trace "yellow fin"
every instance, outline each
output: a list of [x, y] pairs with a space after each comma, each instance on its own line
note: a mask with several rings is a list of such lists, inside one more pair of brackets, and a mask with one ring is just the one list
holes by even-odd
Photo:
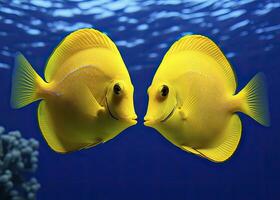
[[190, 95], [188, 99], [187, 97], [186, 100], [185, 100], [180, 108], [178, 108], [179, 113], [182, 120], [187, 120], [188, 116], [189, 116], [194, 105], [197, 101], [197, 99], [195, 95]]
[[210, 39], [204, 36], [200, 35], [186, 35], [174, 43], [168, 51], [165, 56], [164, 59], [168, 58], [170, 55], [184, 51], [197, 51], [205, 54], [212, 57], [217, 62], [218, 62], [222, 69], [222, 71], [229, 83], [229, 91], [234, 95], [237, 85], [235, 74], [230, 64], [218, 46]]
[[88, 87], [84, 84], [78, 84], [78, 83], [72, 85], [71, 90], [70, 89], [65, 91], [63, 94], [64, 98], [69, 99], [70, 99], [80, 112], [88, 115], [92, 117], [97, 117], [99, 112], [103, 111], [106, 109], [100, 105], [95, 98]]
[[88, 149], [96, 146], [102, 143], [104, 143], [104, 141], [102, 140], [98, 140], [94, 142], [95, 143], [90, 144], [87, 146], [82, 149]]
[[30, 64], [22, 54], [18, 54], [16, 57], [15, 67], [14, 69], [12, 81], [11, 103], [12, 108], [20, 108], [25, 106], [41, 98], [37, 96], [38, 86], [42, 86], [44, 82], [40, 77], [35, 71]]
[[85, 29], [81, 29], [74, 32], [68, 35], [57, 47], [50, 56], [45, 69], [45, 78], [49, 83], [52, 79], [52, 78], [56, 72], [57, 68], [59, 68], [65, 60], [69, 58], [72, 55], [82, 50], [88, 49], [91, 48], [104, 48], [109, 49], [119, 55], [119, 51], [118, 51], [116, 46], [108, 36], [94, 29], [87, 28]]
[[184, 145], [183, 144], [180, 148], [185, 151], [187, 151], [194, 154], [204, 157], [201, 153], [190, 147]]
[[105, 108], [99, 104], [93, 95], [90, 90], [87, 86], [84, 86], [80, 91], [80, 98], [77, 98], [77, 101], [81, 100], [83, 98], [84, 100], [80, 102], [80, 106], [84, 109], [84, 112], [87, 112], [90, 116], [97, 117], [98, 117], [99, 112], [104, 111], [105, 111]]
[[67, 148], [64, 145], [60, 140], [58, 136], [58, 135], [55, 134], [56, 131], [60, 131], [54, 126], [55, 122], [47, 106], [45, 101], [41, 101], [38, 108], [38, 119], [40, 128], [43, 135], [48, 145], [55, 151], [60, 153], [64, 153], [67, 152]]
[[[182, 108], [182, 112], [184, 112], [186, 117], [189, 113], [190, 113], [190, 111], [195, 104], [197, 103], [198, 99], [197, 95], [195, 94], [199, 93], [202, 88], [200, 86], [199, 88], [195, 87], [195, 91], [197, 92], [190, 92], [188, 93], [188, 97], [183, 101]], [[188, 72], [187, 74], [189, 75], [188, 80], [189, 80], [189, 84], [192, 84], [198, 80], [202, 78], [200, 77], [205, 78], [201, 74], [193, 72]], [[194, 90], [194, 87], [190, 87], [187, 89], [191, 90]]]
[[224, 135], [225, 133], [225, 141], [220, 145], [216, 147], [211, 148], [199, 149], [195, 149], [201, 154], [208, 159], [214, 162], [223, 162], [230, 158], [235, 151], [239, 143], [241, 135], [242, 127], [242, 125], [239, 116], [235, 113], [231, 118], [228, 125], [225, 130]]
[[268, 103], [266, 87], [265, 81], [265, 77], [263, 73], [258, 73], [258, 74], [254, 76], [250, 82], [245, 86], [243, 90], [241, 90], [239, 94], [236, 95], [241, 96], [239, 95], [243, 96], [244, 101], [242, 105], [241, 111], [248, 115], [264, 126], [268, 126], [270, 125], [270, 121]]
[[197, 102], [199, 102], [200, 98], [199, 99], [198, 94], [206, 93], [202, 90], [204, 90], [203, 86], [198, 83], [202, 82], [202, 81], [208, 85], [212, 84], [213, 80], [212, 82], [208, 77], [203, 74], [196, 72], [192, 72], [192, 71], [183, 74], [177, 78], [177, 82], [183, 86], [187, 79], [189, 87], [183, 89], [186, 95], [188, 97], [184, 99], [183, 98], [181, 107], [179, 109], [179, 115], [180, 113], [182, 119], [187, 119], [188, 115], [189, 116], [192, 109]]
[[[84, 142], [84, 143], [76, 141], [69, 137], [76, 135], [74, 136], [78, 136], [74, 132], [76, 131], [70, 128], [66, 129], [67, 126], [69, 126], [69, 120], [65, 119], [60, 120], [60, 113], [58, 112], [56, 107], [47, 102], [43, 100], [43, 101], [40, 102], [38, 109], [38, 119], [40, 128], [43, 135], [47, 143], [51, 148], [53, 150], [59, 153], [67, 153], [82, 149], [90, 145], [90, 143]], [[81, 135], [82, 137], [82, 133], [78, 133]]]

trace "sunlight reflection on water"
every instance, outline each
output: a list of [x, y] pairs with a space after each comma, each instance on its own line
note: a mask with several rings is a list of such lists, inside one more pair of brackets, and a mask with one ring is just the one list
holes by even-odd
[[[249, 37], [247, 33], [250, 33], [250, 38], [269, 41], [274, 39], [276, 35], [280, 33], [280, 25], [272, 21], [268, 21], [266, 17], [276, 13], [280, 13], [280, 2], [245, 0], [241, 1], [217, 0], [212, 0], [158, 1], [154, 0], [144, 1], [140, 1], [122, 0], [117, 2], [109, 0], [93, 1], [71, 0], [66, 3], [62, 1], [17, 0], [13, 0], [9, 3], [0, 2], [0, 26], [3, 27], [0, 32], [1, 41], [0, 52], [0, 68], [9, 68], [14, 54], [20, 46], [22, 52], [26, 49], [32, 53], [36, 51], [36, 49], [51, 46], [58, 43], [57, 35], [64, 35], [77, 29], [88, 27], [97, 28], [107, 33], [123, 51], [129, 50], [131, 54], [135, 51], [135, 55], [141, 49], [145, 49], [146, 56], [141, 56], [147, 58], [147, 62], [157, 58], [160, 53], [157, 51], [166, 51], [169, 45], [177, 39], [185, 34], [198, 33], [207, 35], [216, 38], [220, 41], [225, 41], [232, 39], [231, 35], [242, 37]], [[274, 46], [268, 42], [265, 46], [261, 46], [268, 51], [273, 50]], [[236, 56], [238, 52], [227, 52], [230, 58]], [[140, 63], [134, 63], [132, 68], [139, 69]], [[32, 37], [32, 42], [29, 43], [30, 37]], [[149, 47], [153, 44], [152, 48]]]

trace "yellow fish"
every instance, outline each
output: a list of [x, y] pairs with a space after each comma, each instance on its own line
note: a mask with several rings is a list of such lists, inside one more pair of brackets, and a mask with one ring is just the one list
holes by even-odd
[[45, 68], [45, 81], [37, 74], [28, 62], [23, 55], [19, 54], [16, 59], [16, 67], [13, 75], [11, 101], [12, 108], [20, 108], [41, 99], [38, 110], [38, 119], [40, 128], [43, 135], [49, 146], [56, 152], [65, 153], [93, 146], [108, 141], [125, 129], [137, 123], [134, 108], [133, 95], [134, 89], [128, 71], [116, 46], [108, 36], [94, 29], [82, 29], [74, 32], [69, 35], [59, 44], [50, 57]]
[[190, 152], [215, 162], [222, 162], [230, 158], [237, 148], [241, 136], [242, 128], [242, 124], [237, 112], [241, 112], [251, 117], [264, 126], [270, 126], [266, 91], [263, 74], [259, 73], [238, 93], [236, 94], [237, 81], [234, 72], [226, 58], [216, 44], [208, 38], [200, 35], [192, 35], [190, 36], [185, 36], [173, 44], [164, 57], [154, 77], [151, 85], [148, 90], [149, 100], [147, 112], [144, 124], [154, 128], [160, 132], [165, 138], [178, 147], [185, 151]]

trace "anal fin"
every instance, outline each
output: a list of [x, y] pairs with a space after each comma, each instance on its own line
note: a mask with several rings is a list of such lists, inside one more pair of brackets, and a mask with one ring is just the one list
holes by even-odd
[[235, 151], [239, 143], [241, 135], [242, 127], [241, 121], [238, 115], [234, 114], [229, 121], [229, 122], [223, 133], [225, 137], [223, 143], [215, 147], [210, 148], [206, 148], [196, 149], [198, 152], [208, 159], [214, 162], [223, 162], [230, 158]]
[[197, 155], [200, 155], [203, 156], [200, 154], [201, 153], [192, 148], [184, 145], [180, 147], [182, 150], [187, 151], [189, 152]]
[[87, 119], [80, 119], [80, 116], [75, 116], [79, 113], [72, 112], [71, 109], [68, 113], [65, 106], [62, 110], [61, 105], [54, 104], [53, 102], [48, 102], [44, 100], [40, 102], [38, 110], [38, 119], [40, 128], [43, 135], [47, 143], [55, 152], [62, 153], [67, 153], [79, 150], [89, 146], [93, 146], [92, 139], [93, 141], [92, 135], [93, 133], [91, 128], [87, 126], [89, 121], [84, 121]]
[[58, 125], [54, 117], [53, 117], [55, 113], [54, 112], [52, 108], [47, 102], [43, 100], [43, 101], [40, 102], [38, 109], [38, 119], [40, 128], [43, 135], [47, 143], [51, 148], [53, 150], [60, 153], [65, 153], [69, 151], [68, 147], [65, 144], [61, 139], [59, 135], [59, 134], [63, 134], [64, 130]]

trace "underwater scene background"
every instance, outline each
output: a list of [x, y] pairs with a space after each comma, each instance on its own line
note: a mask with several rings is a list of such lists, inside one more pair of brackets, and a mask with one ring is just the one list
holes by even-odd
[[[38, 200], [62, 199], [203, 199], [280, 199], [280, 171], [280, 131], [279, 127], [280, 95], [279, 83], [280, 69], [280, 2], [267, 0], [244, 0], [240, 1], [226, 0], [207, 0], [159, 1], [151, 0], [139, 1], [123, 0], [119, 1], [105, 0], [94, 1], [72, 0], [68, 1], [12, 0], [0, 0], [0, 125], [5, 127], [7, 131], [19, 130], [23, 138], [34, 138], [40, 142], [37, 171], [34, 175], [41, 186], [37, 193]], [[111, 141], [93, 148], [64, 155], [53, 152], [47, 145], [40, 132], [37, 121], [37, 102], [19, 110], [13, 110], [10, 106], [10, 97], [11, 79], [15, 52], [22, 52], [39, 74], [43, 77], [44, 66], [51, 52], [66, 35], [78, 28], [92, 27], [106, 33], [117, 45], [129, 70], [135, 89], [135, 106], [138, 117], [138, 124], [126, 130]], [[265, 72], [267, 80], [272, 125], [268, 128], [263, 127], [245, 115], [241, 114], [243, 129], [242, 139], [237, 150], [230, 160], [220, 164], [214, 163], [189, 153], [184, 152], [167, 141], [156, 130], [143, 126], [143, 117], [146, 111], [148, 98], [146, 91], [161, 60], [172, 43], [186, 34], [200, 34], [208, 36], [219, 45], [228, 58], [236, 72], [238, 80], [238, 92], [259, 71]]]

